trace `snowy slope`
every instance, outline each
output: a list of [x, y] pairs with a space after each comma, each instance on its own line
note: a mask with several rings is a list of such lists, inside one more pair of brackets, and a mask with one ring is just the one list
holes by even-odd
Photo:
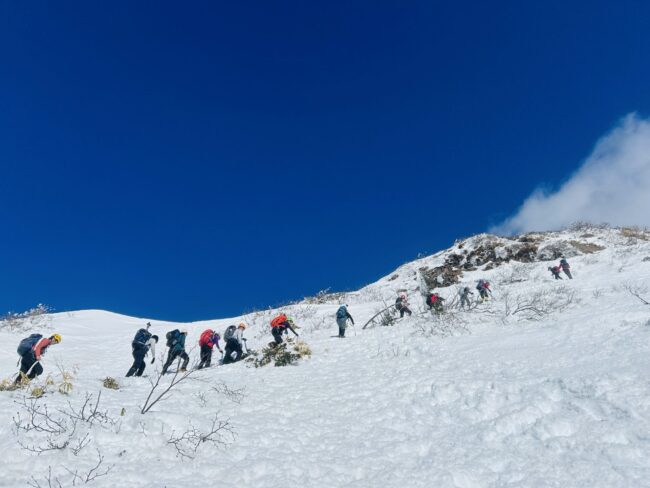
[[[301, 335], [312, 348], [313, 356], [297, 366], [254, 368], [242, 363], [200, 371], [144, 416], [138, 413], [150, 389], [149, 378], [123, 378], [131, 362], [130, 339], [145, 320], [95, 310], [53, 314], [49, 330], [61, 332], [64, 342], [50, 350], [44, 360], [45, 371], [56, 375], [57, 363], [76, 372], [72, 394], [48, 393], [41, 401], [52, 411], [83, 402], [86, 392], [102, 392], [101, 405], [119, 424], [89, 429], [91, 443], [76, 456], [69, 448], [36, 455], [20, 447], [18, 441], [40, 441], [38, 433], [16, 435], [13, 422], [25, 392], [0, 392], [0, 442], [5, 454], [0, 472], [0, 486], [28, 486], [31, 475], [44, 487], [49, 466], [64, 486], [72, 486], [72, 477], [64, 467], [88, 471], [97, 461], [97, 448], [113, 471], [89, 484], [93, 486], [184, 487], [209, 485], [239, 487], [637, 487], [650, 486], [650, 345], [649, 308], [625, 289], [650, 283], [650, 243], [646, 234], [631, 236], [613, 228], [538, 235], [540, 248], [570, 241], [588, 242], [604, 248], [590, 254], [575, 253], [569, 258], [576, 278], [556, 283], [546, 269], [550, 262], [504, 263], [484, 272], [485, 264], [465, 272], [457, 285], [437, 289], [451, 302], [461, 284], [473, 285], [480, 276], [492, 281], [496, 299], [469, 312], [455, 311], [438, 319], [425, 312], [419, 293], [421, 268], [441, 266], [449, 255], [462, 253], [496, 239], [503, 247], [519, 243], [483, 235], [458, 242], [449, 250], [409, 263], [375, 283], [343, 297], [325, 297], [286, 307], [302, 327]], [[222, 449], [204, 443], [193, 460], [181, 460], [168, 441], [173, 432], [185, 432], [190, 421], [199, 429], [208, 428], [216, 411], [234, 427], [235, 439]], [[360, 327], [386, 303], [393, 303], [397, 290], [407, 290], [416, 313], [390, 327]], [[539, 320], [523, 320], [519, 314], [506, 316], [505, 303], [525, 302], [538, 295], [564, 306], [550, 309]], [[249, 346], [259, 349], [270, 340], [268, 322], [275, 310], [247, 315]], [[172, 324], [152, 320], [154, 332], [161, 334], [174, 327], [188, 327], [188, 345], [196, 344], [200, 332], [208, 326], [222, 330], [240, 317], [189, 324]], [[16, 369], [15, 346], [24, 333], [0, 332], [0, 368], [9, 377]], [[357, 324], [344, 341], [330, 337], [337, 332], [333, 317], [339, 299], [348, 302]], [[232, 389], [245, 389], [238, 403], [211, 388], [222, 381]], [[122, 387], [116, 391], [102, 388], [102, 378], [115, 377]], [[153, 377], [160, 360], [146, 370]]]

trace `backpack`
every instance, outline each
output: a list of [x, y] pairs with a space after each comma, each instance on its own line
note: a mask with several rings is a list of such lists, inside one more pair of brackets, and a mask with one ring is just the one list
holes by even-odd
[[237, 326], [233, 325], [229, 325], [231, 326], [228, 326], [224, 333], [224, 341], [227, 341], [233, 337], [237, 329]]
[[484, 280], [480, 279], [482, 280], [479, 280], [477, 284], [476, 289], [480, 291], [483, 288]]
[[271, 326], [273, 327], [277, 327], [281, 326], [284, 322], [287, 322], [287, 317], [285, 314], [281, 314], [273, 319], [271, 322]]
[[199, 345], [202, 346], [206, 345], [210, 342], [211, 342], [214, 335], [214, 331], [210, 329], [206, 329], [201, 335], [199, 341]]
[[342, 306], [337, 310], [336, 314], [336, 318], [338, 319], [342, 319], [347, 318], [347, 311], [346, 307]]
[[132, 346], [134, 347], [138, 345], [145, 346], [147, 342], [152, 336], [153, 335], [146, 330], [147, 329], [141, 328], [136, 333], [132, 342]]
[[26, 338], [22, 339], [17, 349], [17, 352], [21, 357], [27, 353], [34, 348], [34, 347], [39, 341], [43, 335], [35, 333], [36, 334], [32, 334]]
[[180, 331], [178, 329], [174, 329], [166, 334], [167, 343], [166, 341], [167, 348], [168, 347], [173, 347], [176, 343], [177, 342], [180, 335]]

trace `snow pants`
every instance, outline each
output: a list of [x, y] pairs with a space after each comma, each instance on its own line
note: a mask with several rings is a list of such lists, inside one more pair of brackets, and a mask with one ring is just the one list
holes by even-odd
[[412, 312], [407, 306], [403, 305], [402, 306], [398, 308], [398, 310], [400, 313], [400, 318], [403, 318], [405, 313], [407, 313], [410, 317], [412, 314]]
[[136, 376], [138, 377], [142, 375], [146, 367], [145, 358], [147, 351], [147, 349], [143, 347], [134, 347], [132, 353], [134, 360], [133, 364], [129, 370], [126, 375], [127, 377]]
[[562, 280], [562, 278], [559, 273], [553, 273], [553, 275], [556, 281], [557, 280]]
[[347, 317], [345, 318], [337, 318], [337, 324], [339, 329], [339, 333], [338, 336], [341, 337], [345, 337], [345, 331], [347, 323]]
[[570, 269], [568, 268], [564, 268], [563, 271], [568, 278], [571, 279], [572, 279], [572, 275]]
[[26, 374], [29, 379], [33, 379], [43, 373], [43, 369], [40, 363], [33, 365], [37, 362], [35, 354], [33, 350], [31, 350], [21, 357], [21, 362], [20, 371], [22, 374], [19, 374], [15, 381], [17, 385], [22, 379], [23, 374]]
[[464, 308], [466, 304], [467, 308], [471, 308], [471, 305], [470, 300], [468, 295], [461, 295], [461, 304], [460, 302], [461, 308]]
[[212, 357], [213, 349], [212, 347], [206, 345], [202, 345], [200, 352], [200, 362], [197, 369], [202, 369], [202, 368], [211, 366], [211, 361]]
[[[226, 343], [223, 364], [228, 364], [240, 360], [243, 354], [242, 346], [236, 339], [230, 338]], [[233, 353], [235, 353], [235, 357], [233, 359]]]
[[284, 331], [285, 330], [280, 327], [273, 327], [272, 330], [272, 334], [275, 341], [277, 345], [282, 344], [283, 340], [282, 335]]
[[189, 361], [189, 357], [187, 353], [183, 349], [179, 350], [174, 350], [170, 349], [167, 359], [163, 367], [162, 373], [165, 374], [170, 366], [179, 357], [184, 360], [181, 366], [180, 369], [186, 369], [188, 365]]

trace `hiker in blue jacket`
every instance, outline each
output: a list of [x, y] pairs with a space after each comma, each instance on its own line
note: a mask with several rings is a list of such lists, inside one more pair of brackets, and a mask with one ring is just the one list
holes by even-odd
[[183, 373], [187, 371], [187, 367], [189, 362], [189, 357], [185, 350], [185, 340], [187, 335], [187, 331], [180, 331], [176, 329], [167, 333], [167, 344], [169, 348], [167, 359], [162, 370], [162, 374], [165, 374], [173, 362], [178, 358], [184, 359], [179, 371]]
[[155, 345], [159, 339], [157, 335], [152, 335], [149, 331], [150, 323], [147, 323], [147, 328], [142, 328], [137, 331], [132, 342], [132, 353], [134, 360], [133, 364], [125, 376], [128, 377], [134, 376], [141, 377], [146, 367], [145, 357], [150, 351], [152, 357], [151, 364], [155, 363]]
[[347, 309], [347, 304], [343, 304], [338, 308], [336, 315], [336, 319], [339, 330], [338, 338], [345, 338], [345, 331], [348, 318], [354, 326], [354, 321], [352, 317], [349, 313]]

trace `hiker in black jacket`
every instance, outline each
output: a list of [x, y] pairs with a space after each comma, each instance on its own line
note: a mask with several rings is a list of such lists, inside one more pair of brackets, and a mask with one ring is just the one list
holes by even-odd
[[132, 353], [134, 360], [133, 364], [126, 375], [127, 377], [136, 376], [138, 377], [142, 375], [146, 367], [145, 357], [149, 351], [152, 357], [151, 364], [155, 363], [155, 345], [159, 339], [157, 335], [152, 335], [148, 330], [151, 324], [147, 324], [147, 328], [139, 329], [132, 342]]

